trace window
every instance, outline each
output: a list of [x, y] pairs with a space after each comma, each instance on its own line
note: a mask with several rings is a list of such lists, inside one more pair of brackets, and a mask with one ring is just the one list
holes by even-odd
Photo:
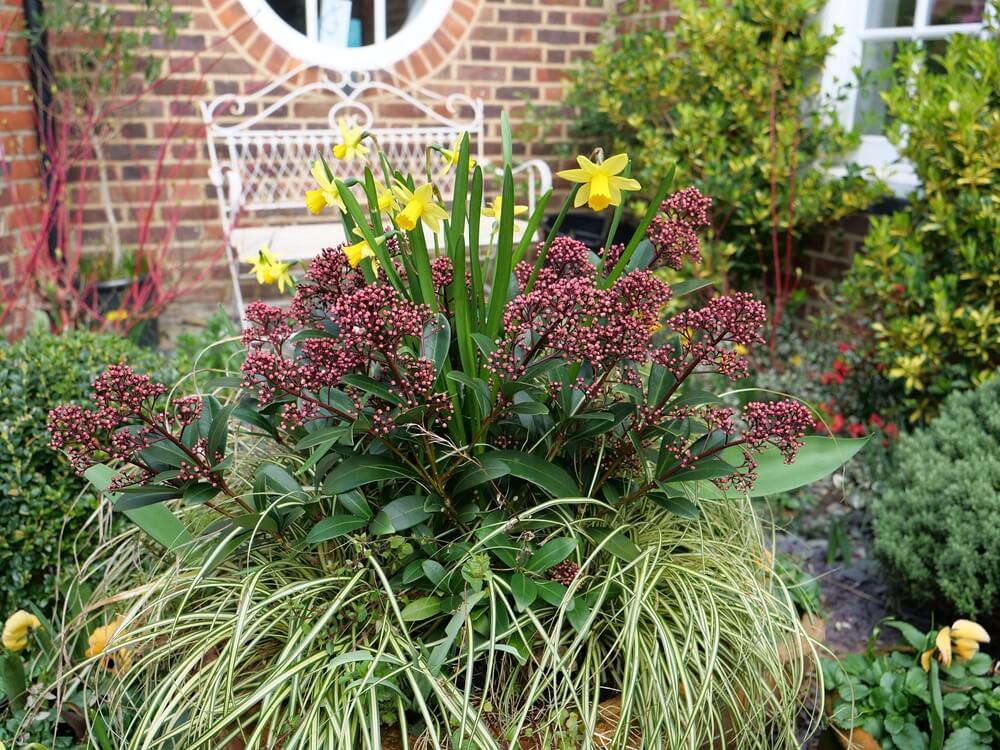
[[884, 134], [888, 116], [879, 93], [891, 84], [891, 67], [901, 44], [917, 41], [931, 52], [942, 48], [948, 36], [958, 33], [975, 34], [984, 32], [984, 20], [991, 11], [990, 0], [829, 0], [824, 13], [824, 25], [829, 30], [839, 26], [843, 32], [827, 63], [824, 79], [824, 90], [835, 94], [845, 83], [856, 81], [858, 72], [865, 84], [860, 91], [855, 87], [839, 106], [841, 120], [846, 124], [857, 125], [862, 131], [862, 144], [854, 158], [860, 163], [872, 166], [900, 193], [906, 193], [917, 184], [912, 171], [906, 164], [898, 163], [898, 154]]
[[386, 67], [410, 54], [430, 38], [439, 27], [450, 9], [451, 0], [241, 0], [248, 13], [273, 40], [292, 54], [305, 61], [343, 70], [368, 70]]

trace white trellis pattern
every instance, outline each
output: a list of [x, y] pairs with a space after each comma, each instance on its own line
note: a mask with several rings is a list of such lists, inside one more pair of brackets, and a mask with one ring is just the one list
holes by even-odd
[[[436, 151], [427, 164], [427, 149], [433, 145], [448, 148], [467, 131], [474, 156], [485, 166], [487, 196], [500, 188], [497, 171], [484, 162], [482, 150], [485, 127], [482, 101], [459, 94], [444, 96], [416, 86], [408, 86], [406, 90], [385, 83], [369, 72], [342, 73], [304, 65], [249, 96], [224, 95], [200, 105], [206, 128], [211, 166], [209, 175], [217, 193], [221, 222], [228, 241], [235, 302], [242, 319], [241, 259], [268, 241], [287, 260], [309, 259], [321, 249], [344, 241], [340, 224], [288, 223], [289, 211], [304, 211], [304, 193], [313, 186], [308, 167], [322, 154], [328, 159], [340, 136], [336, 123], [341, 118], [370, 132], [395, 168], [416, 175], [441, 173], [444, 164]], [[528, 160], [516, 166], [518, 200], [533, 208], [538, 197], [551, 186], [551, 171], [541, 160]], [[324, 128], [299, 127], [288, 115], [293, 104], [310, 95], [332, 97]], [[370, 103], [373, 98], [403, 104], [421, 119], [408, 127], [379, 127]], [[362, 178], [364, 165], [357, 161], [335, 163], [340, 178]], [[450, 198], [454, 175], [435, 181], [445, 198]], [[318, 79], [293, 88], [288, 83], [314, 70]]]

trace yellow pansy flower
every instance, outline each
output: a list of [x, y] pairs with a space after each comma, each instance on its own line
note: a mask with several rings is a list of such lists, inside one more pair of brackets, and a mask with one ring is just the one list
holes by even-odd
[[349, 128], [344, 118], [338, 118], [337, 123], [341, 135], [342, 143], [336, 145], [333, 150], [334, 156], [341, 160], [345, 159], [364, 158], [370, 149], [360, 143], [366, 135], [364, 129], [357, 126]]
[[120, 308], [118, 309], [109, 311], [104, 315], [105, 321], [112, 323], [121, 322], [127, 320], [129, 314], [127, 309]]
[[[485, 216], [500, 219], [502, 208], [502, 196], [497, 196], [481, 213]], [[528, 207], [524, 205], [514, 205], [513, 214], [516, 217], [527, 213]]]
[[959, 619], [954, 622], [951, 627], [941, 628], [936, 636], [934, 648], [928, 649], [921, 654], [920, 663], [925, 672], [930, 670], [930, 661], [936, 651], [940, 663], [946, 668], [952, 665], [953, 655], [963, 662], [971, 660], [978, 652], [980, 643], [990, 643], [990, 636], [982, 626], [969, 620]]
[[623, 191], [636, 191], [642, 188], [636, 179], [618, 176], [627, 167], [629, 160], [627, 155], [623, 153], [611, 157], [600, 163], [596, 163], [581, 155], [576, 158], [580, 168], [560, 171], [557, 175], [572, 182], [583, 184], [575, 196], [574, 206], [579, 207], [586, 203], [593, 211], [601, 211], [610, 205], [615, 206], [621, 205]]
[[[443, 149], [438, 149], [444, 160], [444, 167], [441, 174], [447, 174], [453, 168], [457, 167], [460, 159], [460, 149], [462, 136], [458, 136], [451, 150]], [[476, 160], [470, 156], [468, 166], [470, 172], [475, 168]]]
[[313, 163], [311, 174], [319, 186], [318, 189], [307, 191], [306, 196], [306, 204], [311, 214], [318, 215], [327, 206], [336, 206], [342, 210], [346, 210], [335, 182], [328, 177], [325, 166], [321, 160], [317, 160]]
[[447, 218], [448, 214], [441, 206], [434, 202], [433, 186], [429, 183], [422, 185], [411, 192], [406, 186], [398, 183], [393, 189], [396, 196], [404, 206], [403, 210], [396, 216], [397, 225], [406, 231], [412, 231], [421, 219], [435, 234], [440, 230], [440, 221]]
[[[357, 268], [365, 258], [376, 258], [375, 252], [363, 237], [363, 233], [356, 226], [354, 230], [355, 235], [362, 238], [360, 241], [352, 245], [345, 245], [343, 251], [349, 263], [352, 268]], [[377, 260], [372, 260], [373, 270], [376, 270], [378, 266]]]
[[8, 650], [13, 652], [20, 651], [27, 647], [29, 633], [41, 626], [39, 619], [34, 615], [24, 610], [18, 610], [7, 619], [4, 625], [2, 633], [2, 645]]
[[286, 286], [293, 287], [294, 283], [289, 273], [290, 265], [281, 261], [269, 251], [269, 247], [265, 245], [256, 254], [245, 259], [247, 263], [251, 265], [251, 272], [255, 274], [259, 284], [264, 285], [278, 284], [279, 292], [284, 293]]
[[127, 671], [131, 665], [132, 657], [131, 652], [124, 648], [118, 648], [108, 652], [109, 643], [120, 633], [123, 623], [122, 618], [119, 614], [110, 624], [95, 628], [88, 638], [88, 647], [84, 654], [88, 659], [104, 654], [100, 662], [102, 667], [117, 674], [121, 674]]

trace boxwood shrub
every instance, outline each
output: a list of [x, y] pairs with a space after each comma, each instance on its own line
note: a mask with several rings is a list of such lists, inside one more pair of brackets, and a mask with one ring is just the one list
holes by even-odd
[[121, 336], [87, 332], [72, 332], [59, 335], [35, 331], [18, 343], [0, 345], [0, 471], [0, 616], [31, 604], [47, 609], [53, 604], [57, 587], [56, 570], [66, 570], [72, 559], [69, 543], [60, 552], [60, 538], [73, 541], [96, 506], [96, 497], [83, 493], [86, 483], [74, 473], [67, 460], [47, 447], [46, 417], [50, 408], [65, 401], [82, 401], [89, 392], [92, 380], [107, 364], [125, 360], [141, 371], [162, 373], [167, 369], [164, 359], [156, 353], [140, 349]]
[[924, 429], [902, 437], [893, 452], [894, 471], [886, 492], [874, 505], [875, 548], [894, 579], [903, 582], [911, 596], [933, 603], [943, 597], [961, 615], [997, 614], [1000, 604], [1000, 472], [1000, 377], [995, 376], [975, 391], [956, 392], [945, 400], [940, 415]]

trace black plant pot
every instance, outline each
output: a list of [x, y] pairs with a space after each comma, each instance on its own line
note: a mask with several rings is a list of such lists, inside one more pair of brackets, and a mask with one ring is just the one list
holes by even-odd
[[[139, 288], [151, 283], [149, 277], [144, 275], [136, 279], [131, 278], [115, 279], [93, 282], [89, 287], [86, 296], [92, 307], [96, 310], [99, 317], [103, 319], [105, 315], [123, 307], [134, 284], [138, 284]], [[133, 326], [129, 326], [131, 336], [139, 346], [154, 349], [158, 347], [160, 339], [158, 317], [153, 316], [145, 319]], [[143, 309], [148, 310], [151, 305], [148, 300]]]
[[[571, 237], [583, 243], [596, 252], [604, 246], [610, 227], [611, 211], [597, 213], [589, 212], [571, 212], [567, 214], [559, 230], [559, 234]], [[614, 237], [614, 243], [625, 243], [630, 239], [636, 228], [634, 224], [623, 219], [619, 224]], [[557, 214], [549, 214], [542, 220], [543, 230], [547, 235], [557, 218]]]

